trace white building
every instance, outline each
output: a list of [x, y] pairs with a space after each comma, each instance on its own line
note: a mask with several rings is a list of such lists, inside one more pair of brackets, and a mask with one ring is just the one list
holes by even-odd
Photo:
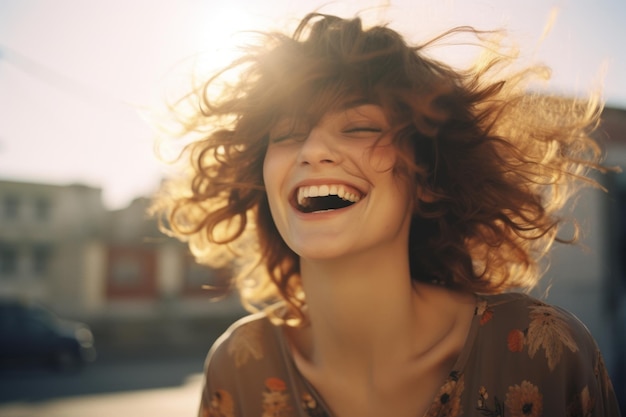
[[182, 316], [221, 314], [236, 314], [241, 311], [237, 297], [230, 297], [227, 302], [212, 303], [202, 285], [212, 283], [222, 271], [215, 271], [195, 264], [185, 245], [166, 237], [157, 230], [156, 221], [146, 215], [148, 199], [137, 199], [128, 208], [110, 212], [102, 204], [100, 189], [77, 185], [68, 186], [7, 181], [0, 181], [0, 296], [39, 301], [61, 315], [89, 320], [112, 318], [148, 317], [163, 313], [165, 307], [169, 315]]

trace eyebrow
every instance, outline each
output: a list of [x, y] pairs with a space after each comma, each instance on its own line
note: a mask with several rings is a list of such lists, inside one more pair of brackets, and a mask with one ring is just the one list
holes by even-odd
[[370, 100], [363, 98], [358, 98], [351, 100], [347, 101], [339, 107], [343, 110], [348, 110], [365, 105], [378, 105]]

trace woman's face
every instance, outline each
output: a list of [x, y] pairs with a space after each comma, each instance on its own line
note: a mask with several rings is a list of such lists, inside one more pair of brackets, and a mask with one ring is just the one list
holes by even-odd
[[406, 184], [393, 174], [396, 152], [391, 140], [391, 129], [380, 106], [366, 104], [328, 113], [312, 128], [287, 119], [281, 121], [272, 129], [264, 164], [263, 176], [272, 217], [282, 237], [290, 248], [302, 258], [315, 259], [330, 259], [369, 251], [383, 245], [408, 245], [408, 231], [411, 214], [411, 201]]

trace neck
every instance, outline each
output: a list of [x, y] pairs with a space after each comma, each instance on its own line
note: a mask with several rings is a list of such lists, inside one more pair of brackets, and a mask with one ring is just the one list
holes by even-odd
[[[379, 359], [399, 354], [409, 355], [414, 347], [414, 328], [419, 326], [415, 309], [420, 295], [414, 290], [411, 280], [407, 253], [390, 248], [383, 254], [361, 254], [335, 261], [319, 261], [301, 260], [301, 271], [311, 325], [309, 335], [310, 340], [303, 352], [312, 362], [348, 365], [345, 358], [350, 358], [356, 369], [364, 363], [371, 365]], [[392, 345], [388, 340], [395, 340]]]
[[[374, 374], [414, 359], [436, 356], [442, 341], [469, 317], [474, 307], [474, 297], [467, 294], [455, 293], [443, 288], [424, 284], [412, 284], [407, 253], [390, 248], [383, 254], [363, 254], [335, 261], [321, 261], [301, 260], [301, 275], [308, 306], [307, 313], [311, 324], [294, 339], [297, 349], [310, 366], [326, 368], [353, 374], [364, 373]], [[460, 310], [464, 318], [460, 320]]]
[[[420, 409], [425, 409], [452, 368], [465, 343], [475, 307], [475, 300], [472, 295], [452, 292], [444, 288], [425, 284], [412, 284], [407, 253], [390, 247], [379, 251], [375, 254], [366, 253], [331, 261], [316, 261], [301, 258], [300, 270], [308, 308], [307, 312], [310, 324], [302, 328], [287, 330], [292, 346], [292, 352], [297, 368], [317, 388], [339, 415], [348, 415], [352, 412], [342, 405], [349, 395], [351, 405], [364, 404], [368, 410], [382, 410], [381, 404], [395, 404], [414, 395], [416, 391], [424, 393]], [[414, 411], [415, 405], [411, 399], [411, 404], [400, 405]], [[374, 411], [372, 415], [381, 415], [380, 411]]]

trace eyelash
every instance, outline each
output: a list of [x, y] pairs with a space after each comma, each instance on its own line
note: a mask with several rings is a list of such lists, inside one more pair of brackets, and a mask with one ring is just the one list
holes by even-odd
[[376, 133], [380, 133], [383, 131], [379, 128], [373, 127], [354, 127], [356, 128], [352, 128], [346, 129], [342, 132], [347, 133], [367, 132]]

